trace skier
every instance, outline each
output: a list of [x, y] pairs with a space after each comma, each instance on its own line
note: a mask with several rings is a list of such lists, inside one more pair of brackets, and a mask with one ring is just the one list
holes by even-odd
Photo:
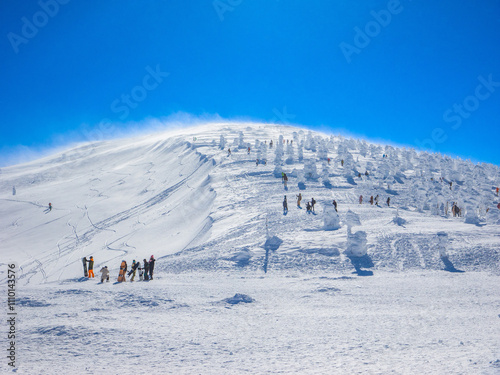
[[368, 171], [365, 171], [365, 176], [369, 176], [369, 175]]
[[332, 159], [328, 158], [327, 159], [328, 164], [330, 164], [330, 160]]
[[153, 280], [153, 274], [155, 262], [153, 255], [151, 255], [149, 262], [149, 276], [150, 280]]
[[341, 166], [344, 166], [344, 161], [342, 158], [341, 162]]
[[297, 206], [300, 207], [301, 207], [300, 203], [301, 205], [302, 196], [300, 192], [298, 196], [297, 194]]
[[[496, 195], [499, 196], [499, 187], [497, 187], [496, 190]], [[15, 194], [14, 193], [14, 195], [15, 195]]]
[[136, 271], [139, 265], [139, 262], [136, 262], [134, 259], [133, 262], [131, 266], [131, 270], [129, 271], [128, 276], [132, 275], [132, 277], [130, 281], [133, 282], [136, 275]]
[[88, 278], [92, 277], [93, 279], [94, 277], [93, 267], [94, 265], [94, 261], [92, 256], [90, 256], [90, 258], [87, 262], [89, 263], [88, 268]]
[[[13, 186], [12, 193], [13, 196], [17, 195], [16, 194], [16, 190], [15, 186]], [[497, 196], [498, 194], [498, 188], [497, 190]]]
[[374, 198], [372, 195], [370, 198], [370, 203], [372, 206], [374, 202]]
[[284, 172], [281, 172], [282, 179], [282, 183], [284, 183], [284, 174], [285, 176]]
[[101, 275], [101, 283], [103, 283], [106, 278], [107, 283], [108, 281], [109, 283], [109, 271], [107, 267], [108, 266], [104, 266], [100, 271]]
[[286, 189], [287, 187], [288, 178], [285, 172], [283, 179], [284, 177], [284, 185]]
[[249, 147], [248, 146], [247, 153], [247, 154], [251, 154], [250, 153], [251, 148]]
[[269, 146], [270, 144], [270, 148], [272, 148], [273, 144], [273, 142], [271, 139]]
[[52, 209], [52, 206], [50, 202], [48, 205], [49, 211], [53, 210]]
[[335, 209], [336, 212], [338, 212], [337, 208], [337, 204], [336, 200], [333, 200], [333, 205]]
[[287, 198], [285, 194], [283, 202], [283, 207], [284, 213], [288, 211]]
[[315, 204], [316, 202], [313, 197], [311, 200], [311, 206], [312, 212], [315, 212]]
[[228, 149], [228, 156], [232, 155], [231, 154], [231, 151], [229, 147]]
[[256, 159], [256, 166], [260, 165], [259, 164], [259, 159]]
[[360, 194], [359, 200], [359, 204], [362, 204], [363, 198], [362, 194], [361, 196]]
[[144, 264], [144, 280], [147, 281], [149, 280], [149, 274], [148, 276], [149, 270], [149, 264], [147, 260], [145, 259], [143, 260]]
[[375, 203], [378, 207], [379, 196], [378, 193], [377, 196], [375, 198]]
[[362, 179], [360, 178], [362, 178], [360, 171], [358, 174], [358, 178]]
[[390, 208], [390, 197], [388, 197], [387, 200], [387, 204]]

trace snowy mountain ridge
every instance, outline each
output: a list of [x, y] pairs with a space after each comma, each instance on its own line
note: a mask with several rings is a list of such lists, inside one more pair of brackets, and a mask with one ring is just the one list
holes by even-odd
[[[18, 262], [21, 272], [20, 283], [43, 283], [75, 278], [82, 274], [81, 257], [93, 255], [98, 269], [105, 264], [116, 274], [121, 260], [143, 259], [155, 254], [158, 269], [170, 272], [223, 269], [262, 269], [266, 256], [265, 239], [275, 235], [283, 243], [268, 257], [269, 269], [337, 270], [343, 272], [365, 269], [442, 269], [451, 265], [443, 263], [438, 250], [437, 232], [444, 231], [450, 239], [445, 254], [456, 269], [498, 271], [500, 257], [499, 212], [495, 188], [500, 185], [500, 167], [489, 164], [477, 164], [436, 154], [418, 153], [413, 150], [370, 144], [364, 141], [279, 125], [222, 123], [127, 139], [90, 143], [26, 164], [4, 168], [0, 177], [0, 196], [1, 204], [0, 235], [4, 257]], [[361, 264], [346, 251], [349, 245], [346, 216], [350, 210], [357, 215], [361, 223], [352, 229], [366, 233], [366, 250]], [[305, 205], [313, 197], [317, 202], [314, 213], [306, 213]], [[452, 217], [452, 202], [462, 209], [462, 217]], [[284, 215], [282, 208], [284, 194], [288, 200], [289, 211]], [[289, 177], [287, 188], [281, 182], [281, 171]], [[300, 209], [296, 204], [296, 197], [300, 192], [304, 198]], [[378, 205], [369, 204], [369, 197], [380, 197]], [[334, 198], [338, 205], [338, 215], [331, 209]], [[333, 220], [339, 228], [327, 227]], [[54, 209], [46, 210], [50, 201]]]

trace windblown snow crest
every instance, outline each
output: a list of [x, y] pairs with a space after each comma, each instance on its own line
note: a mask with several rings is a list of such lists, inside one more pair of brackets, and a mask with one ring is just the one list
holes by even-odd
[[[0, 187], [2, 191], [15, 189], [15, 195], [1, 196], [2, 229], [0, 236], [6, 256], [20, 265], [20, 282], [45, 282], [71, 278], [81, 274], [81, 257], [93, 255], [96, 260], [95, 270], [106, 264], [111, 269], [124, 258], [141, 260], [153, 254], [158, 258], [196, 244], [209, 234], [211, 225], [210, 210], [216, 195], [210, 184], [209, 172], [214, 168], [214, 162], [200, 152], [190, 143], [179, 137], [158, 140], [145, 138], [130, 141], [101, 142], [71, 150], [66, 153], [18, 167], [8, 168], [3, 171]], [[50, 211], [46, 208], [50, 201], [53, 207]]]

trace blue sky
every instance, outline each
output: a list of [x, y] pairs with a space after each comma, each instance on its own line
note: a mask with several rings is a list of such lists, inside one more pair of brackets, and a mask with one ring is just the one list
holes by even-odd
[[47, 0], [35, 1], [1, 0], [0, 5], [0, 71], [2, 86], [0, 93], [1, 122], [0, 151], [3, 165], [13, 162], [9, 156], [52, 147], [71, 141], [88, 140], [101, 122], [113, 122], [113, 131], [105, 132], [107, 137], [130, 128], [130, 124], [185, 113], [203, 118], [248, 119], [257, 121], [294, 123], [321, 130], [341, 131], [357, 136], [499, 164], [500, 82], [500, 0], [445, 0], [439, 1], [413, 0], [367, 1], [327, 0], [185, 0], [171, 1], [89, 0]]

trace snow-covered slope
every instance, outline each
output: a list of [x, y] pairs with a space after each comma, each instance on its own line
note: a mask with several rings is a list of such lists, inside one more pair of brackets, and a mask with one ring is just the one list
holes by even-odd
[[[253, 373], [321, 374], [342, 373], [495, 373], [500, 368], [498, 282], [500, 271], [500, 213], [495, 188], [500, 185], [500, 167], [390, 147], [292, 127], [263, 124], [219, 123], [122, 140], [91, 143], [34, 162], [2, 169], [0, 176], [0, 279], [6, 283], [8, 261], [18, 263], [18, 307], [20, 314], [18, 349], [18, 373], [123, 373], [222, 374]], [[115, 284], [120, 262], [147, 259], [154, 253], [157, 260], [154, 282]], [[83, 278], [82, 257], [94, 256], [96, 276], [105, 264], [110, 269], [112, 282], [101, 285]], [[452, 202], [462, 209], [462, 217], [452, 217]], [[306, 212], [306, 202], [316, 199], [315, 212]], [[233, 304], [235, 292], [247, 303]], [[370, 197], [379, 195], [379, 205], [369, 203]], [[288, 212], [283, 212], [283, 196], [287, 195]], [[288, 175], [287, 187], [282, 182], [281, 171]], [[301, 208], [295, 202], [299, 193], [303, 196]], [[332, 205], [337, 201], [338, 217]]]
[[[275, 235], [283, 241], [277, 253], [271, 255], [270, 268], [290, 268], [351, 269], [352, 265], [344, 254], [347, 244], [346, 214], [349, 209], [358, 215], [362, 225], [353, 228], [367, 233], [368, 255], [375, 267], [402, 270], [407, 268], [440, 269], [444, 267], [436, 248], [438, 231], [446, 231], [449, 239], [448, 256], [457, 269], [497, 270], [500, 250], [498, 199], [494, 190], [500, 183], [499, 167], [489, 165], [479, 165], [438, 155], [418, 154], [411, 150], [383, 147], [356, 140], [310, 132], [291, 127], [254, 124], [212, 124], [207, 126], [133, 139], [94, 143], [24, 165], [5, 168], [0, 176], [0, 239], [4, 256], [18, 262], [22, 271], [22, 281], [36, 283], [74, 278], [81, 275], [81, 257], [93, 255], [98, 270], [103, 264], [116, 271], [121, 260], [144, 259], [153, 254], [160, 259], [157, 266], [174, 272], [195, 269], [232, 268], [238, 265], [256, 269], [263, 266], [265, 237]], [[325, 208], [331, 207], [333, 199], [337, 200], [341, 229], [325, 231]], [[314, 197], [317, 202], [314, 214], [305, 213], [305, 203]], [[462, 207], [462, 218], [454, 218], [451, 212], [452, 201]], [[279, 136], [294, 143], [282, 144], [282, 154], [276, 157]], [[289, 211], [285, 216], [282, 209], [284, 194], [288, 197]], [[379, 206], [369, 204], [369, 197], [380, 195]], [[281, 169], [289, 178], [287, 189], [281, 182]], [[298, 192], [303, 195], [302, 208], [295, 206]], [[400, 226], [393, 220], [396, 214], [406, 222]], [[267, 164], [256, 164], [256, 158], [267, 159]], [[221, 136], [226, 144], [224, 149], [220, 148]], [[46, 212], [49, 201], [55, 208]], [[364, 197], [363, 204], [359, 204], [359, 195]], [[390, 208], [385, 202], [391, 197]], [[274, 147], [268, 145], [273, 139]]]

